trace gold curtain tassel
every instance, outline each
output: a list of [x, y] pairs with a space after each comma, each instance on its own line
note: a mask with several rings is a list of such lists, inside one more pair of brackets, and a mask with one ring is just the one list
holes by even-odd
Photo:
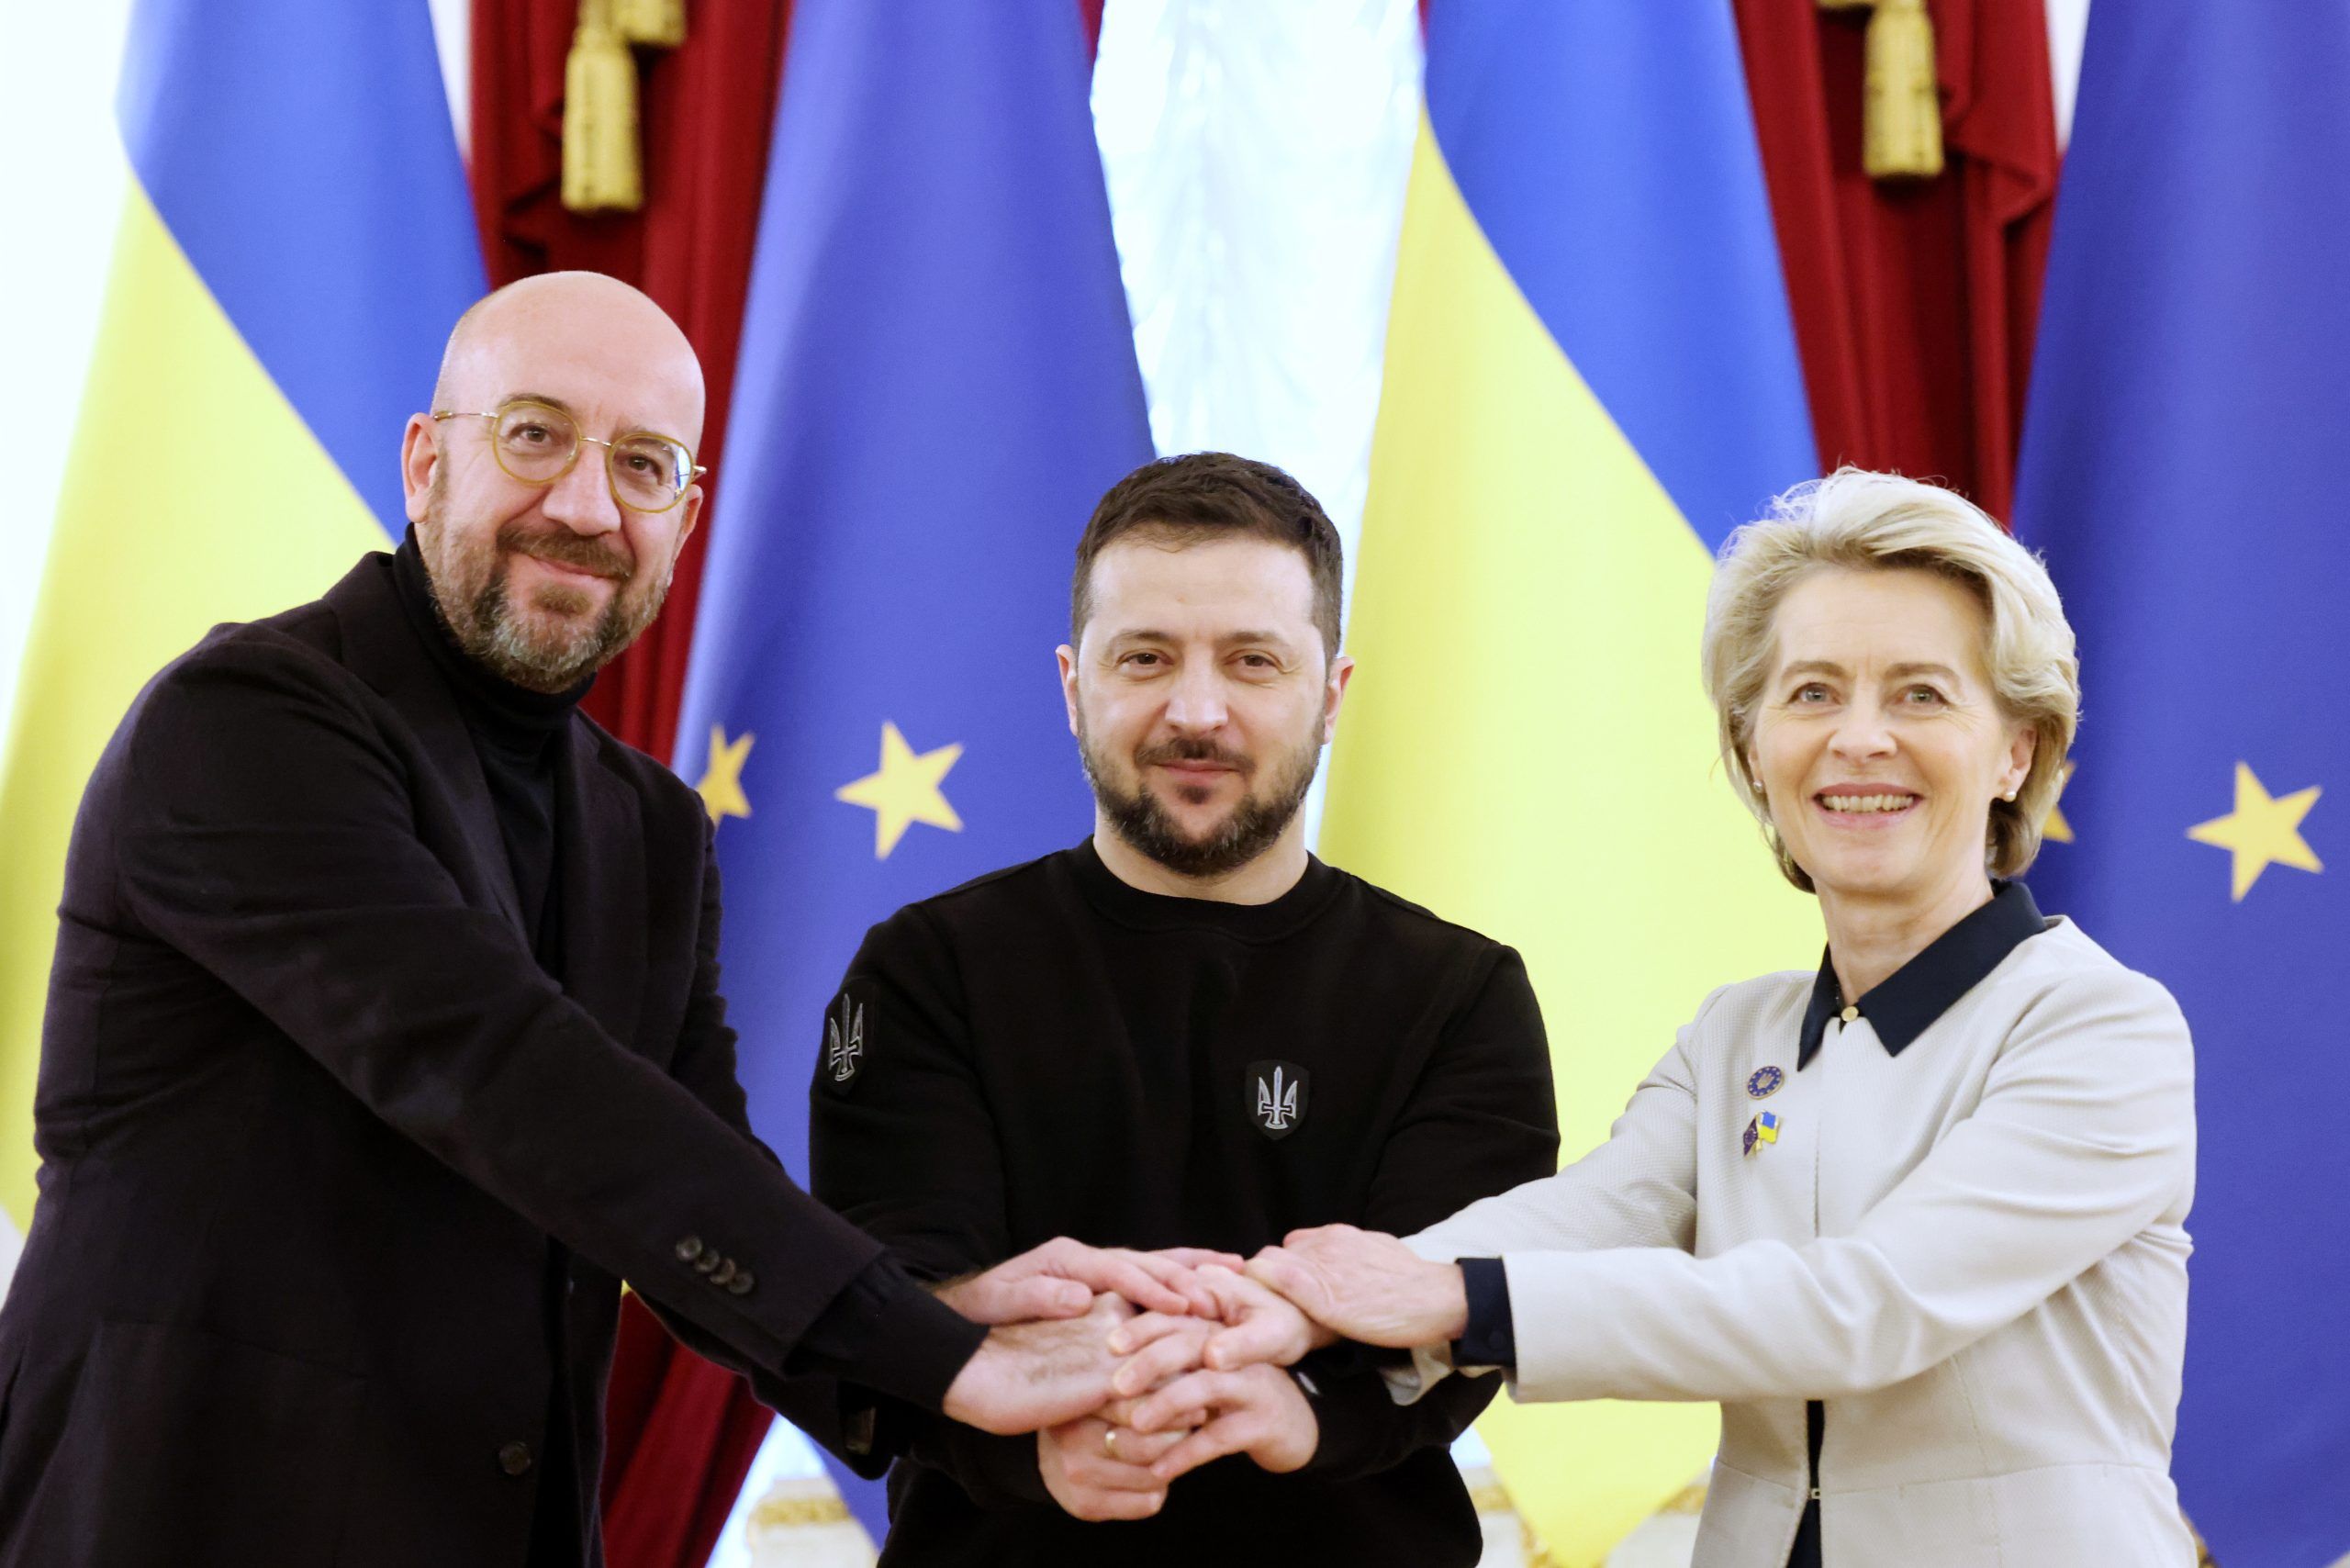
[[622, 38], [631, 44], [662, 48], [675, 48], [684, 43], [687, 35], [685, 0], [615, 0], [615, 22]]
[[563, 142], [562, 200], [571, 211], [636, 210], [642, 204], [642, 176], [639, 152], [636, 65], [628, 45], [611, 21], [605, 0], [581, 0], [577, 29], [566, 62]]
[[1877, 0], [1865, 37], [1865, 91], [1863, 159], [1864, 170], [1874, 178], [1937, 176], [1945, 166], [1932, 27], [1923, 0]]

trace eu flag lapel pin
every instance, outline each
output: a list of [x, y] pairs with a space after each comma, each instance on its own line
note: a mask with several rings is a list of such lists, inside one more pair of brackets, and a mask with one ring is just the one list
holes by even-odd
[[1750, 1119], [1741, 1135], [1741, 1153], [1750, 1157], [1761, 1146], [1776, 1143], [1782, 1121], [1775, 1113], [1765, 1111]]

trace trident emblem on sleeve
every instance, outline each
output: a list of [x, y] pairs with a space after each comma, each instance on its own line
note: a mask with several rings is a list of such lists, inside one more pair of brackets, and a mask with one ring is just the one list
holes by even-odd
[[851, 997], [845, 991], [839, 1000], [836, 1017], [827, 1017], [825, 1069], [835, 1085], [845, 1086], [855, 1078], [864, 1052], [864, 1009], [861, 1003], [852, 1007]]

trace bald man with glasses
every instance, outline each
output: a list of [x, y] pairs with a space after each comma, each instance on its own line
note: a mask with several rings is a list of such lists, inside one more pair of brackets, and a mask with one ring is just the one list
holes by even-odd
[[914, 1284], [881, 1246], [798, 1190], [748, 1128], [718, 975], [720, 899], [706, 815], [688, 786], [576, 711], [592, 676], [653, 621], [700, 509], [701, 372], [684, 336], [648, 299], [611, 279], [573, 273], [526, 280], [476, 306], [453, 332], [431, 411], [409, 420], [401, 451], [410, 532], [394, 554], [368, 555], [317, 603], [214, 632], [140, 693], [88, 782], [69, 858], [36, 1104], [41, 1196], [0, 1326], [0, 1564], [598, 1564], [602, 1402], [623, 1279], [690, 1345], [749, 1374], [762, 1395], [855, 1462], [878, 1470], [869, 1413], [887, 1401], [1014, 1434], [1099, 1406], [1115, 1366], [1104, 1341], [1130, 1302], [1176, 1311], [1211, 1300], [1181, 1264], [1057, 1244], [935, 1294]]

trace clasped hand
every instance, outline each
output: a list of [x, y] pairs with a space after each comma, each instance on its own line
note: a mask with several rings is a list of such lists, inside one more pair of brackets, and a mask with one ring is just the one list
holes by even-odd
[[1056, 1240], [979, 1275], [941, 1288], [940, 1298], [970, 1318], [998, 1327], [948, 1394], [947, 1414], [996, 1432], [1036, 1430], [1040, 1473], [1050, 1495], [1073, 1516], [1086, 1519], [1146, 1518], [1162, 1507], [1169, 1484], [1214, 1458], [1245, 1453], [1268, 1472], [1290, 1473], [1311, 1461], [1321, 1436], [1314, 1408], [1286, 1367], [1338, 1335], [1378, 1345], [1416, 1345], [1458, 1337], [1467, 1314], [1457, 1267], [1426, 1262], [1393, 1238], [1337, 1225], [1296, 1233], [1250, 1260], [1193, 1249], [1146, 1254]]
[[1326, 1338], [1284, 1299], [1246, 1277], [1237, 1256], [1192, 1249], [1150, 1253], [1091, 1248], [1063, 1238], [937, 1292], [942, 1302], [992, 1327], [988, 1339], [948, 1392], [946, 1414], [992, 1432], [1036, 1430], [1040, 1473], [1050, 1495], [1073, 1516], [1087, 1519], [1142, 1518], [1158, 1511], [1172, 1480], [1214, 1458], [1243, 1452], [1271, 1472], [1295, 1471], [1312, 1458], [1319, 1436], [1312, 1408], [1284, 1367]]

